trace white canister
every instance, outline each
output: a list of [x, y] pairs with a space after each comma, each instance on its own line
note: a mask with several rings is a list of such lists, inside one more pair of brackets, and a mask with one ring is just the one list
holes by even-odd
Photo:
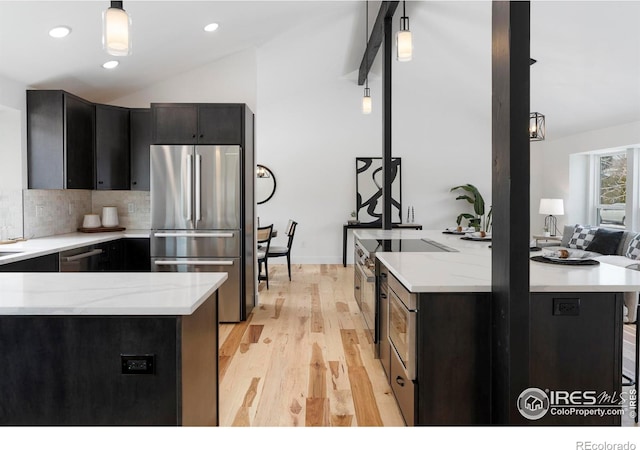
[[113, 206], [105, 206], [102, 210], [102, 227], [116, 227], [119, 225], [117, 207]]

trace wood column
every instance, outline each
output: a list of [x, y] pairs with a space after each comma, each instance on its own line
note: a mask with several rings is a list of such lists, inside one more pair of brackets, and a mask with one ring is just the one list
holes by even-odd
[[528, 127], [529, 110], [530, 18], [530, 3], [522, 1], [494, 1], [492, 7], [492, 200], [493, 210], [492, 275], [492, 424], [526, 425], [530, 422], [521, 416], [516, 407], [517, 397], [529, 384], [529, 282], [530, 170]]
[[383, 182], [382, 197], [383, 201], [382, 224], [382, 229], [387, 230], [392, 229], [392, 218], [391, 214], [392, 196], [392, 110], [392, 54], [393, 50], [392, 27], [392, 16], [386, 16], [384, 20], [384, 39], [383, 62], [383, 156], [382, 160], [383, 176]]

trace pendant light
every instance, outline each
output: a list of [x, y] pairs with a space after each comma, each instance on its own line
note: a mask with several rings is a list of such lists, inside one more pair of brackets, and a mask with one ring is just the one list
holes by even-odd
[[530, 114], [529, 133], [530, 141], [540, 141], [545, 139], [546, 130], [545, 127], [545, 117], [543, 114], [536, 112], [531, 112]]
[[[370, 114], [372, 110], [372, 100], [370, 94], [370, 90], [368, 86], [368, 74], [365, 80], [364, 95], [362, 101], [362, 114]], [[368, 31], [368, 1], [366, 1], [366, 21], [365, 50], [368, 43], [369, 32]]]
[[401, 62], [411, 61], [412, 57], [412, 37], [411, 32], [409, 29], [409, 19], [406, 15], [405, 5], [405, 1], [403, 1], [403, 15], [400, 20], [400, 28], [396, 35], [397, 60]]
[[103, 12], [103, 47], [109, 55], [118, 56], [125, 56], [131, 54], [131, 38], [130, 34], [131, 18], [123, 8], [123, 1], [111, 1], [108, 9]]

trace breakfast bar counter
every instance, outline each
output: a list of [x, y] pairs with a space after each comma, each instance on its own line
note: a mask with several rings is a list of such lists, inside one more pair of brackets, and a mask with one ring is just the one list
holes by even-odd
[[[493, 310], [491, 268], [492, 253], [490, 240], [471, 240], [440, 231], [390, 230], [357, 230], [355, 239], [378, 240], [380, 245], [375, 251], [377, 306], [376, 333], [379, 356], [406, 422], [412, 425], [472, 425], [492, 423], [490, 389], [492, 377], [492, 319], [498, 313]], [[525, 404], [514, 425], [621, 425], [621, 415], [628, 414], [632, 419], [637, 412], [632, 404], [618, 402], [627, 396], [622, 387], [622, 365], [623, 293], [640, 291], [640, 272], [601, 262], [590, 265], [555, 264], [530, 260], [530, 294], [520, 300], [529, 304], [528, 315], [522, 318], [529, 334], [529, 387], [545, 392], [595, 392], [603, 398], [616, 399], [604, 405], [604, 415], [575, 413], [552, 404], [547, 414], [539, 414], [534, 421], [527, 416]], [[423, 239], [440, 247], [428, 252], [415, 251], [416, 246], [384, 241]], [[381, 251], [388, 248], [409, 249], [401, 251]], [[534, 251], [530, 256], [541, 256], [543, 251]]]
[[227, 273], [84, 273], [0, 273], [0, 396], [0, 425], [93, 425], [121, 426], [126, 425], [218, 425], [218, 318], [217, 291], [227, 278]]

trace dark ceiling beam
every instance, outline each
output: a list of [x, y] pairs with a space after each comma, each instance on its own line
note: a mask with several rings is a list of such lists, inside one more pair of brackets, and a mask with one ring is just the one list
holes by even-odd
[[377, 16], [367, 43], [367, 45], [360, 65], [358, 81], [358, 85], [362, 85], [364, 84], [379, 49], [383, 41], [384, 35], [384, 22], [386, 18], [392, 18], [398, 6], [399, 1], [383, 1], [380, 6]]

